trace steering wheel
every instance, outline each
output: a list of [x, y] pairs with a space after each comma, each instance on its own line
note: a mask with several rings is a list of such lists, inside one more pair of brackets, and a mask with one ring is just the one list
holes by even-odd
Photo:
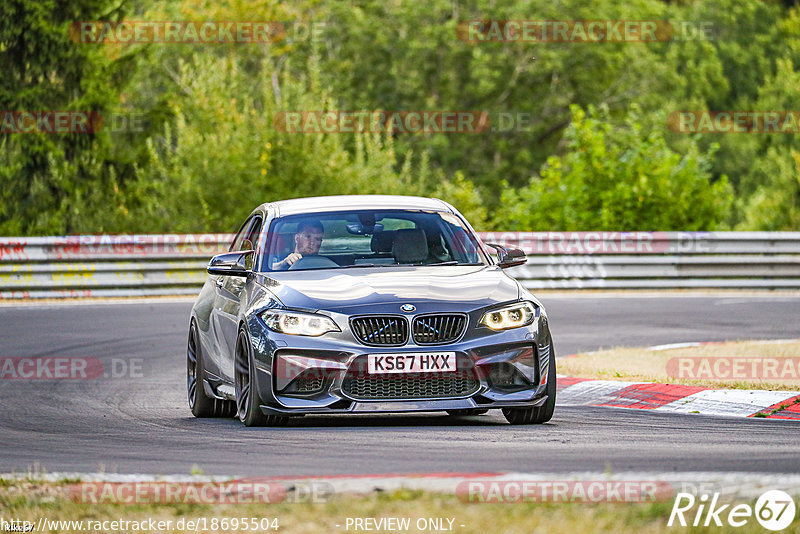
[[315, 255], [308, 256], [304, 256], [291, 265], [288, 270], [309, 269], [319, 268], [340, 267], [337, 263], [327, 257]]

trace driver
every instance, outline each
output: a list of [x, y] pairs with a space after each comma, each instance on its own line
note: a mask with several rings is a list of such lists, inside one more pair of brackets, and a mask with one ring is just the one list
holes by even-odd
[[303, 257], [309, 255], [315, 255], [319, 252], [323, 239], [324, 228], [321, 222], [317, 220], [312, 220], [299, 223], [295, 237], [295, 247], [294, 252], [290, 253], [285, 259], [272, 265], [273, 270], [287, 270], [297, 261]]

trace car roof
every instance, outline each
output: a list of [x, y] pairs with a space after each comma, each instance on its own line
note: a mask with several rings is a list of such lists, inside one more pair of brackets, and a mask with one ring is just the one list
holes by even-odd
[[413, 209], [430, 210], [452, 212], [447, 203], [438, 199], [412, 196], [390, 195], [341, 195], [335, 196], [312, 197], [282, 200], [263, 204], [259, 209], [273, 208], [278, 216], [315, 212], [334, 211], [353, 209]]

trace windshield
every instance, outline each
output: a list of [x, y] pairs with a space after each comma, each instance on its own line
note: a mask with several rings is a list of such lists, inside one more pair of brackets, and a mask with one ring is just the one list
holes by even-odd
[[479, 242], [456, 215], [445, 212], [410, 210], [354, 210], [343, 212], [327, 212], [287, 216], [274, 220], [269, 228], [262, 266], [262, 271], [301, 270], [329, 268], [384, 267], [402, 265], [484, 265], [488, 262]]

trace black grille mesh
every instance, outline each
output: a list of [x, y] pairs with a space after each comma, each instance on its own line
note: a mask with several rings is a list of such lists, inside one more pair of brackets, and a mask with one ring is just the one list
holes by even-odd
[[375, 375], [363, 374], [346, 377], [343, 383], [343, 391], [352, 398], [369, 400], [386, 399], [404, 399], [427, 398], [456, 397], [469, 395], [476, 391], [479, 385], [471, 369], [460, 369], [450, 373], [425, 373], [394, 375], [388, 374]]
[[322, 376], [318, 374], [315, 375], [303, 376], [297, 379], [297, 391], [301, 393], [314, 392], [322, 389], [324, 380]]
[[416, 317], [413, 323], [412, 330], [415, 343], [420, 344], [435, 344], [451, 342], [459, 338], [463, 331], [466, 324], [466, 320], [465, 316], [457, 314], [438, 314]]
[[457, 370], [452, 372], [369, 374], [366, 356], [357, 357], [350, 365], [342, 384], [343, 392], [354, 399], [363, 400], [442, 398], [466, 396], [478, 390], [480, 385], [470, 362], [461, 358], [456, 359]]
[[396, 316], [370, 316], [366, 317], [353, 318], [350, 322], [351, 329], [358, 340], [363, 343], [369, 345], [402, 345], [406, 343], [408, 339], [408, 323], [405, 318]]

